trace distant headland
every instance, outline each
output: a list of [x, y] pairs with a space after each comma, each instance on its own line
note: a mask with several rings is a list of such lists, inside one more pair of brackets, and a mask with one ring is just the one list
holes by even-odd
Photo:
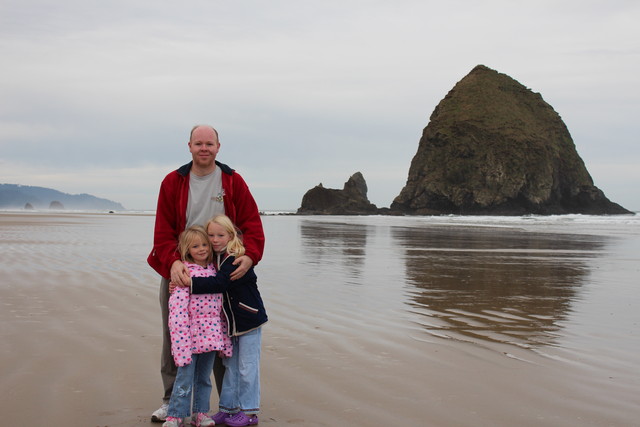
[[87, 194], [69, 194], [61, 192], [57, 190], [43, 187], [19, 185], [20, 184], [0, 184], [0, 209], [36, 209], [40, 210], [45, 209], [62, 210], [67, 209], [74, 210], [123, 211], [126, 209], [119, 203], [106, 199]]

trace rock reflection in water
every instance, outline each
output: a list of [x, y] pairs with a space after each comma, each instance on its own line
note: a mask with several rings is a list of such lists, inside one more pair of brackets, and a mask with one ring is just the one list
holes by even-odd
[[399, 251], [404, 254], [412, 311], [423, 314], [421, 321], [430, 333], [437, 336], [480, 343], [488, 341], [515, 344], [526, 348], [553, 344], [559, 321], [565, 319], [573, 301], [581, 296], [579, 290], [589, 273], [589, 260], [597, 256], [606, 244], [605, 237], [579, 235], [534, 233], [511, 229], [475, 227], [451, 227], [436, 226], [425, 228], [394, 228], [391, 232]]
[[301, 221], [300, 230], [303, 254], [306, 263], [313, 265], [326, 265], [328, 261], [339, 259], [344, 269], [354, 277], [360, 276], [364, 267], [366, 251], [368, 227], [364, 225], [352, 224], [326, 223], [309, 221]]

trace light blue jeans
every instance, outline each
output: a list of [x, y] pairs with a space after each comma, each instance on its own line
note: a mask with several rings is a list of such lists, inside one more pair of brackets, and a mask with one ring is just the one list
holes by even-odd
[[216, 352], [207, 352], [209, 353], [195, 354], [192, 355], [192, 361], [189, 365], [178, 367], [177, 374], [170, 399], [168, 411], [168, 416], [180, 418], [185, 418], [192, 415], [191, 406], [193, 394], [193, 414], [201, 412], [207, 413], [210, 409], [210, 399], [212, 388], [211, 376], [214, 362], [216, 356]]
[[224, 376], [219, 406], [221, 411], [233, 414], [242, 411], [248, 414], [258, 414], [260, 407], [260, 367], [261, 345], [261, 327], [253, 331], [232, 338], [233, 346], [233, 357], [223, 359], [223, 363], [226, 369]]

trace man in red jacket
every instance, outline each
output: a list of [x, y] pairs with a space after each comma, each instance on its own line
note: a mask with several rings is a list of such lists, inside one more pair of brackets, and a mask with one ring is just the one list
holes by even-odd
[[[246, 250], [245, 255], [236, 259], [235, 264], [239, 264], [231, 278], [236, 279], [241, 277], [262, 258], [265, 239], [261, 220], [257, 205], [244, 180], [239, 174], [226, 165], [216, 161], [216, 157], [220, 148], [218, 133], [213, 127], [206, 125], [198, 125], [192, 129], [188, 146], [192, 157], [192, 161], [167, 175], [161, 184], [156, 213], [153, 248], [147, 260], [150, 266], [161, 275], [160, 298], [163, 326], [163, 343], [161, 369], [164, 390], [163, 405], [152, 414], [152, 422], [163, 422], [166, 418], [168, 404], [172, 391], [177, 370], [172, 356], [168, 323], [169, 281], [187, 286], [190, 280], [189, 272], [181, 261], [177, 248], [179, 234], [186, 228], [192, 225], [204, 225], [209, 218], [219, 214], [227, 214], [241, 232]], [[222, 378], [221, 367], [214, 370], [219, 391]]]

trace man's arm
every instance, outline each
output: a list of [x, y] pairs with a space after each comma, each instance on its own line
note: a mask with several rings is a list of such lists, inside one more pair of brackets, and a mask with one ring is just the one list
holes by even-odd
[[[238, 173], [234, 173], [233, 178], [233, 202], [235, 210], [235, 225], [241, 230], [243, 242], [246, 250], [245, 255], [251, 259], [252, 264], [246, 267], [245, 273], [251, 266], [257, 265], [261, 259], [263, 254], [265, 241], [264, 232], [260, 215], [257, 205], [244, 179]], [[241, 257], [236, 260], [244, 264]]]
[[179, 286], [189, 286], [190, 282], [190, 274], [189, 270], [185, 264], [182, 261], [178, 260], [172, 264], [170, 272], [170, 281], [174, 283]]
[[179, 219], [177, 217], [177, 208], [174, 204], [179, 203], [177, 195], [177, 184], [172, 182], [175, 178], [167, 176], [163, 181], [160, 188], [156, 212], [154, 232], [154, 242], [153, 249], [148, 259], [149, 264], [161, 275], [168, 279], [172, 279], [171, 273], [175, 264], [180, 258], [177, 250], [178, 238], [180, 231]]
[[230, 276], [231, 280], [237, 280], [243, 277], [246, 273], [253, 265], [253, 261], [248, 255], [243, 255], [243, 256], [236, 258], [232, 265], [238, 266], [237, 267]]

